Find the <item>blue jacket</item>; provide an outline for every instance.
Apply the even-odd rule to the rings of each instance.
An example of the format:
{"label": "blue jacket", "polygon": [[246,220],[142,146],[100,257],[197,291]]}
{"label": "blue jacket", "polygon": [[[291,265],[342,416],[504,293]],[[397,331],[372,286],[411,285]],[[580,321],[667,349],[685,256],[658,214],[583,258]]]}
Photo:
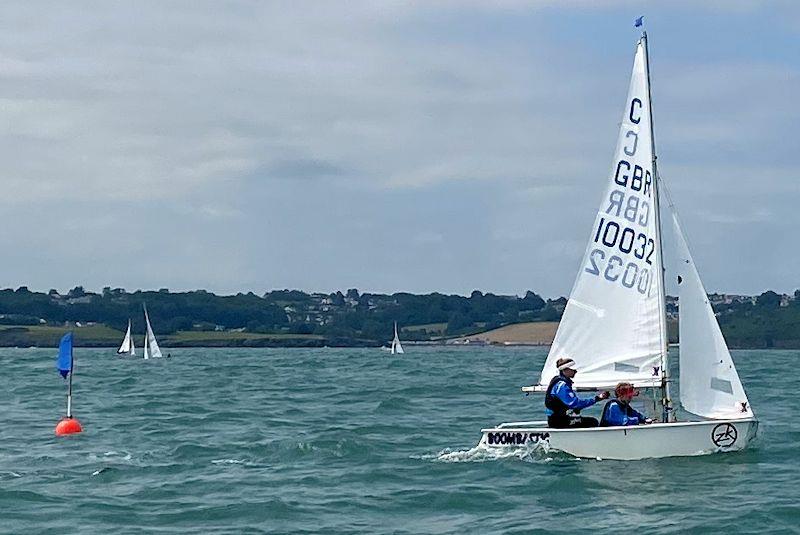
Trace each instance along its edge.
{"label": "blue jacket", "polygon": [[629,426],[643,424],[647,418],[631,407],[630,404],[625,405],[616,400],[611,400],[605,405],[601,419],[600,426]]}
{"label": "blue jacket", "polygon": [[[583,399],[579,399],[572,387],[572,380],[560,373],[555,382],[549,390],[549,393],[560,401],[568,410],[579,410],[593,405],[597,402],[597,398]],[[552,416],[555,412],[546,406],[545,411],[547,416]]]}

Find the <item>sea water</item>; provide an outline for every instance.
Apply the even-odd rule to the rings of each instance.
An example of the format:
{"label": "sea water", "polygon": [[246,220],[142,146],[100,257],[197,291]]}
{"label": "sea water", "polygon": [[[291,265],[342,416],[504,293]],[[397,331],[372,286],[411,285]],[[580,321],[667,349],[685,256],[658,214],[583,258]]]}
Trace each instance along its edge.
{"label": "sea water", "polygon": [[118,357],[112,349],[75,349],[74,413],[85,429],[79,436],[54,437],[53,428],[65,410],[66,385],[55,369],[55,349],[0,349],[2,420],[0,427],[0,533],[517,533],[633,530],[646,533],[796,531],[800,519],[800,425],[797,421],[799,351],[735,351],[734,358],[754,410],[761,422],[759,439],[746,451],[697,457],[637,461],[579,460],[563,454],[524,449],[493,455],[477,447],[481,428],[508,421],[542,418],[542,395],[524,396],[519,387],[536,381],[547,350],[537,348],[407,347],[404,355],[391,355],[378,349],[177,349],[169,360]]}

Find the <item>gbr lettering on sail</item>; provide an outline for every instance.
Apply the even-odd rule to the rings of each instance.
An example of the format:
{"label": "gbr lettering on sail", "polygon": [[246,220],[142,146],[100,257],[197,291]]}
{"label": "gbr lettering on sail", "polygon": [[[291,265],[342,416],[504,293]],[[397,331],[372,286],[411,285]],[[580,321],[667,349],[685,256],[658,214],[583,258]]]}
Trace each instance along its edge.
{"label": "gbr lettering on sail", "polygon": [[647,111],[639,97],[632,97],[629,102],[623,127],[620,148],[607,197],[600,210],[592,237],[585,272],[627,289],[646,295],[650,292],[653,277],[656,272],[654,265],[657,256],[654,230],[652,162],[648,126],[643,119]]}

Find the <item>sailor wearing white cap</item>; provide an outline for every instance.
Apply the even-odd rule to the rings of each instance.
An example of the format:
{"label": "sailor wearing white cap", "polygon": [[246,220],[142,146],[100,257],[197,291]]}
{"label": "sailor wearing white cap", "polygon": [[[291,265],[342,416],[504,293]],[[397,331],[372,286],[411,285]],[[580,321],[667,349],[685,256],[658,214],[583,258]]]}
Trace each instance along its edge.
{"label": "sailor wearing white cap", "polygon": [[[574,359],[568,358],[561,358],[555,363],[560,374],[553,378],[548,386],[545,397],[545,410],[548,420],[548,426],[556,428],[570,428],[595,427],[599,424],[596,418],[579,416],[578,414],[581,409],[591,406],[601,400],[609,398],[610,394],[606,391],[590,399],[580,399],[576,394],[572,386],[574,377],[577,372]],[[569,410],[573,411],[574,415],[567,414]]]}

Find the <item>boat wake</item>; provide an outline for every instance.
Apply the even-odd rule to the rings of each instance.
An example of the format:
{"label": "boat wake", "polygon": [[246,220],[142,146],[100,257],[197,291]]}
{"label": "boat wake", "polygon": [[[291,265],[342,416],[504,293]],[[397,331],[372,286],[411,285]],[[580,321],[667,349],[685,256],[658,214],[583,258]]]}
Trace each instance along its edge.
{"label": "boat wake", "polygon": [[468,450],[453,450],[446,448],[438,453],[421,456],[422,459],[432,460],[436,462],[455,463],[478,462],[487,462],[514,458],[527,462],[541,463],[552,462],[553,458],[546,444],[541,444],[522,445],[515,448],[493,448],[480,444]]}
{"label": "boat wake", "polygon": [[234,464],[247,464],[247,460],[233,459],[216,459],[211,461],[211,464],[219,465]]}

